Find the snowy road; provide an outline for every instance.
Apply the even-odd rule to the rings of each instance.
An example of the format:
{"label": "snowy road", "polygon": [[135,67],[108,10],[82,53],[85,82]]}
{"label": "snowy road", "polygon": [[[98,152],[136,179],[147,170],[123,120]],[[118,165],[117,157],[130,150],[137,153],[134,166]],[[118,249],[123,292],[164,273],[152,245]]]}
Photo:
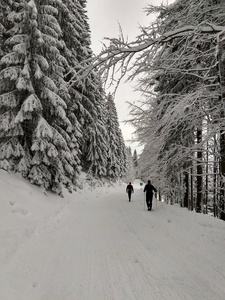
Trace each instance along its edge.
{"label": "snowy road", "polygon": [[[33,229],[28,236],[20,241],[10,255],[10,259],[4,259],[1,265],[0,300],[7,300],[171,300],[225,300],[225,242],[224,235],[225,227],[223,222],[213,218],[188,212],[181,208],[159,204],[157,209],[151,212],[144,210],[142,190],[136,190],[132,202],[128,203],[123,186],[113,192],[93,194],[89,191],[87,196],[70,195],[66,203],[62,208]],[[20,219],[28,216],[21,215]]]}

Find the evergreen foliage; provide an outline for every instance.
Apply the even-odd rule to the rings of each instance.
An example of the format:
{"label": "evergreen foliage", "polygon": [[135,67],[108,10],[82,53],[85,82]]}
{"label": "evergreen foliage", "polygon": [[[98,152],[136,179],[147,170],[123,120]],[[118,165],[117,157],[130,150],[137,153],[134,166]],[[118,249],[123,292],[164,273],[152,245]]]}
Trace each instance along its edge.
{"label": "evergreen foliage", "polygon": [[135,168],[138,167],[138,158],[136,149],[135,148],[133,155],[133,163]]}
{"label": "evergreen foliage", "polygon": [[132,182],[136,179],[134,166],[133,161],[131,148],[130,147],[126,147],[127,166],[126,171],[123,175],[123,178],[124,182],[128,182],[126,183]]}
{"label": "evergreen foliage", "polygon": [[115,105],[114,100],[111,94],[109,94],[107,98],[107,122],[108,142],[109,146],[108,153],[107,174],[110,178],[115,179],[122,176],[123,172],[125,172],[126,168],[127,161],[126,160],[126,150],[121,131],[119,127],[119,125],[117,113]]}
{"label": "evergreen foliage", "polygon": [[[90,46],[90,33],[85,9],[87,1],[57,0],[26,1],[20,0],[14,1],[1,1],[0,18],[0,168],[20,172],[33,183],[55,191],[60,194],[63,183],[71,190],[81,169],[91,173],[98,177],[107,176],[107,164],[109,148],[106,121],[107,117],[105,93],[100,79],[96,72],[92,71],[86,78],[70,83],[71,78],[76,79],[80,64],[93,56]],[[87,62],[86,68],[91,63]]]}
{"label": "evergreen foliage", "polygon": [[138,165],[139,165],[138,161],[138,157],[136,149],[135,149],[133,153],[132,159],[133,157],[133,163],[135,171],[135,177],[138,178],[139,178],[139,170]]}

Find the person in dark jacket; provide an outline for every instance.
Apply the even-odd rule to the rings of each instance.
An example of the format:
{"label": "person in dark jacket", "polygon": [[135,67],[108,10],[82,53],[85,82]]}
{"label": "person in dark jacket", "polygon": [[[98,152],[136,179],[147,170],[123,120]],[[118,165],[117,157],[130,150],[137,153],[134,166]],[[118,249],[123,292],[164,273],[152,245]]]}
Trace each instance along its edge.
{"label": "person in dark jacket", "polygon": [[131,182],[127,185],[126,190],[126,191],[128,194],[129,203],[131,200],[131,193],[135,192],[134,191],[133,187],[131,183]]}
{"label": "person in dark jacket", "polygon": [[153,190],[155,193],[155,197],[157,192],[157,191],[155,187],[152,185],[150,180],[147,181],[149,182],[145,185],[144,190],[145,193],[146,191],[146,203],[148,208],[148,212],[150,210],[151,212],[152,206],[152,202],[153,194]]}

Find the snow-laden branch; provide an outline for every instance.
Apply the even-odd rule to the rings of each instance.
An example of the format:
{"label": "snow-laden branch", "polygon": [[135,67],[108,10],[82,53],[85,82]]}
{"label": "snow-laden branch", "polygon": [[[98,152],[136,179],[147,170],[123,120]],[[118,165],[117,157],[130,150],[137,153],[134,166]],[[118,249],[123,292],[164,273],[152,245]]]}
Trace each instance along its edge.
{"label": "snow-laden branch", "polygon": [[[213,24],[207,23],[203,23],[197,26],[191,26],[191,25],[182,27],[175,30],[169,31],[161,35],[156,34],[154,28],[150,35],[146,33],[142,36],[138,38],[135,42],[127,43],[121,38],[115,39],[107,39],[110,43],[109,47],[105,47],[100,54],[85,61],[80,67],[80,71],[75,74],[71,79],[69,83],[71,85],[76,81],[84,79],[93,69],[97,69],[105,81],[109,78],[112,73],[111,81],[113,81],[114,75],[120,71],[120,79],[130,70],[129,66],[131,62],[135,55],[141,53],[141,57],[143,57],[146,50],[148,50],[153,53],[163,45],[177,38],[186,37],[189,35],[193,35],[193,33],[204,34],[220,34],[225,31],[225,26],[220,26]],[[108,70],[112,69],[111,73]],[[73,71],[71,69],[71,74]]]}

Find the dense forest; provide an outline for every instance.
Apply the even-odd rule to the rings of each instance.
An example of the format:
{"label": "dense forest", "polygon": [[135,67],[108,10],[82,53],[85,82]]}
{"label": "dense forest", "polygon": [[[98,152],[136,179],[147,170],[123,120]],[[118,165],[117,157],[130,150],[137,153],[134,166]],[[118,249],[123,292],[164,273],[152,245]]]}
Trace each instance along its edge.
{"label": "dense forest", "polygon": [[139,159],[140,173],[143,179],[151,177],[159,188],[161,197],[170,204],[178,203],[182,206],[198,212],[204,212],[213,211],[214,215],[225,220],[225,108],[225,2],[221,0],[178,0],[168,6],[162,5],[158,7],[150,5],[146,7],[146,14],[157,14],[156,20],[148,26],[141,28],[140,34],[135,41],[128,43],[121,35],[118,39],[110,39],[110,45],[103,50],[95,62],[95,66],[101,64],[101,73],[110,80],[120,71],[121,77],[128,75],[130,80],[138,78],[138,90],[142,92],[143,96],[139,103],[131,106],[130,122],[135,126],[136,139],[144,146],[144,150]]}
{"label": "dense forest", "polygon": [[120,178],[126,167],[126,153],[124,141],[120,130],[116,111],[112,95],[106,95],[101,79],[96,70],[92,70],[83,80],[77,78],[82,61],[82,68],[88,68],[90,64],[86,62],[93,56],[90,40],[90,32],[86,10],[86,0],[43,0],[39,1],[9,0],[2,0],[0,4],[0,168],[19,172],[32,183],[43,186],[60,194],[63,184],[71,190],[77,183],[77,177],[81,170],[92,176],[99,178],[107,177],[113,180]]}

